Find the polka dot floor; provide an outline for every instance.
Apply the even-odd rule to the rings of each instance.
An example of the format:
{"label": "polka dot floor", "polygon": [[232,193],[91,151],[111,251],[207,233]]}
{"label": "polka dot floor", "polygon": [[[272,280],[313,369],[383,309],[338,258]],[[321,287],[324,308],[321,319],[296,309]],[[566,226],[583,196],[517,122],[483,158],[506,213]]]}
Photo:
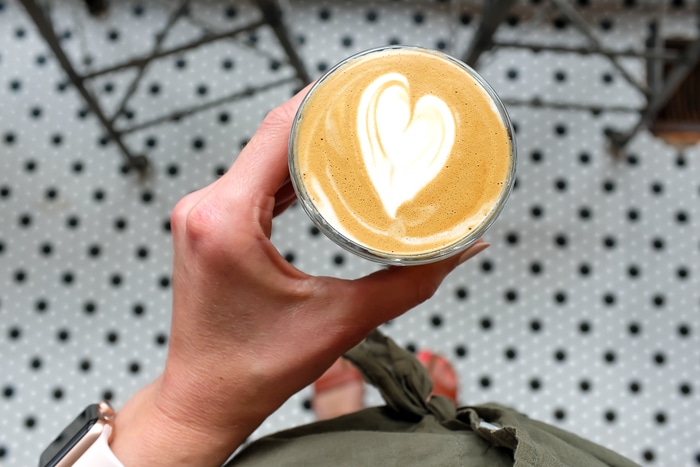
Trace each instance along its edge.
{"label": "polka dot floor", "polygon": [[[613,449],[643,465],[700,466],[700,147],[674,148],[643,130],[617,158],[608,149],[606,129],[630,129],[639,116],[623,109],[641,107],[645,100],[604,57],[498,47],[482,56],[478,69],[504,99],[517,130],[518,182],[504,212],[485,237],[493,246],[451,274],[433,298],[382,329],[405,347],[442,352],[453,362],[460,376],[460,398],[463,405],[496,400]],[[222,175],[268,111],[291,96],[298,84],[290,83],[171,122],[128,133],[124,141],[134,152],[147,154],[154,168],[145,180],[124,169],[121,153],[77,92],[18,1],[0,0],[0,373],[0,466],[36,465],[40,451],[86,405],[106,397],[117,409],[162,370],[169,338],[171,254],[169,215],[178,199]],[[391,43],[422,45],[462,57],[480,20],[480,2],[336,2],[290,1],[281,3],[294,43],[313,78],[354,52]],[[262,27],[237,39],[220,41],[152,62],[118,124],[126,126],[294,74],[270,28]],[[67,53],[80,72],[95,70],[148,52],[173,9],[172,2],[112,2],[107,16],[95,19],[79,1],[50,2],[56,30]],[[348,278],[362,276],[378,266],[345,252],[317,231],[298,205],[283,215],[274,226],[273,241],[286,259],[305,272]],[[608,49],[643,48],[650,20],[657,16],[659,1],[573,1]],[[583,47],[587,41],[545,1],[519,1],[495,36],[499,40]],[[257,18],[258,8],[245,2],[207,1],[195,3],[163,42],[169,48],[198,37],[204,27],[217,32]],[[254,437],[313,420],[308,387],[291,399],[259,428]],[[91,89],[108,113],[114,110],[136,73],[131,69],[90,80]],[[671,1],[665,11],[664,35],[693,35],[698,30],[692,2]],[[535,98],[548,102],[617,108],[601,112],[514,105]],[[621,59],[629,74],[643,81],[646,65],[634,58]],[[380,404],[378,394],[370,392],[367,403]]]}

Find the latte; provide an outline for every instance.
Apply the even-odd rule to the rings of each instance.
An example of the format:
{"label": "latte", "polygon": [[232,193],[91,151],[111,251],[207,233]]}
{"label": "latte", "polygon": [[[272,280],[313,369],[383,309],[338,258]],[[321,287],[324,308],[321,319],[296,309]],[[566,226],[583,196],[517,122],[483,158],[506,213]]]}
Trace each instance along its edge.
{"label": "latte", "polygon": [[419,48],[398,46],[368,51],[345,60],[320,79],[308,94],[297,113],[290,140],[290,171],[298,196],[309,215],[323,232],[342,246],[367,258],[387,263],[410,264],[433,261],[462,250],[479,238],[499,213],[512,187],[515,165],[515,152],[510,123],[502,105],[491,88],[472,69],[441,53]]}

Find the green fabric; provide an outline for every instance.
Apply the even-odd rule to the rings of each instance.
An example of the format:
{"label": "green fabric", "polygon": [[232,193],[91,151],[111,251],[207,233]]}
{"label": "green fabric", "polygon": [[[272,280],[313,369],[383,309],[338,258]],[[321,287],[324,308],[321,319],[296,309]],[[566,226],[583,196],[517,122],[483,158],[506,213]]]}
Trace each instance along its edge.
{"label": "green fabric", "polygon": [[558,428],[530,419],[514,410],[497,404],[490,404],[456,409],[450,401],[440,396],[429,397],[433,385],[426,371],[413,355],[397,346],[391,339],[376,331],[347,354],[346,358],[355,364],[368,382],[378,388],[386,402],[387,406],[370,408],[334,419],[302,426],[268,436],[254,442],[241,451],[228,465],[239,467],[272,466],[427,466],[604,467],[625,467],[638,465],[609,450]]}

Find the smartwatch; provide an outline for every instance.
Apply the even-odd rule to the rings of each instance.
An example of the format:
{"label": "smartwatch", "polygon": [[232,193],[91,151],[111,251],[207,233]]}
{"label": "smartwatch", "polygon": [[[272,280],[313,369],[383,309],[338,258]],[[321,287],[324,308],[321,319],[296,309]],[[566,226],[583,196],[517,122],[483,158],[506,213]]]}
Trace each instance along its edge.
{"label": "smartwatch", "polygon": [[77,416],[42,453],[39,462],[39,467],[124,467],[111,450],[109,444],[113,428],[115,413],[111,406],[106,401],[98,404],[91,404]]}

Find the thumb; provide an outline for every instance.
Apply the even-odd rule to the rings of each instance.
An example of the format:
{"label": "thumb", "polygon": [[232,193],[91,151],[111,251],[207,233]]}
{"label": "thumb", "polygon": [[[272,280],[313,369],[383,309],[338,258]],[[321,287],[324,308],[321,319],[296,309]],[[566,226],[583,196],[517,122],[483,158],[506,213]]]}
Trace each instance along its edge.
{"label": "thumb", "polygon": [[446,276],[459,265],[488,248],[490,244],[480,239],[459,255],[437,262],[423,265],[403,267],[390,267],[351,282],[350,291],[354,299],[347,302],[352,304],[351,316],[356,319],[360,317],[373,327],[377,326],[402,314],[433,296]]}

